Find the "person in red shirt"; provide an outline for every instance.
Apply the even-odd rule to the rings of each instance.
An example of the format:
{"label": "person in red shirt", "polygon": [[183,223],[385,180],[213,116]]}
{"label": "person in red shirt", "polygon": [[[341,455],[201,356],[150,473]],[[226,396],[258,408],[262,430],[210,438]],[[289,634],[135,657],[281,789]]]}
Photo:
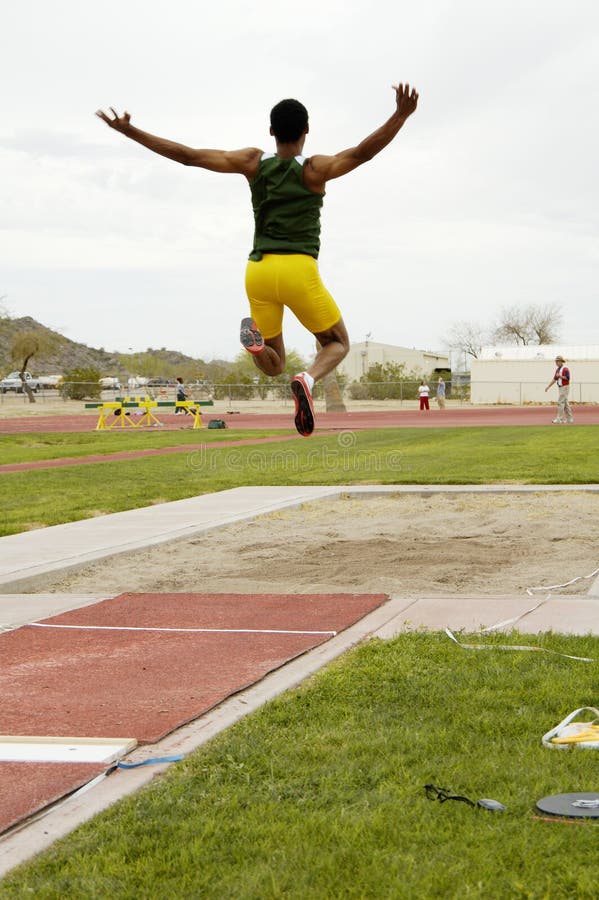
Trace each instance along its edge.
{"label": "person in red shirt", "polygon": [[565,365],[566,361],[561,355],[555,357],[556,370],[552,379],[545,389],[546,393],[556,383],[558,387],[558,398],[557,413],[556,417],[553,421],[554,424],[573,424],[573,417],[569,401],[569,389],[571,377],[569,368]]}

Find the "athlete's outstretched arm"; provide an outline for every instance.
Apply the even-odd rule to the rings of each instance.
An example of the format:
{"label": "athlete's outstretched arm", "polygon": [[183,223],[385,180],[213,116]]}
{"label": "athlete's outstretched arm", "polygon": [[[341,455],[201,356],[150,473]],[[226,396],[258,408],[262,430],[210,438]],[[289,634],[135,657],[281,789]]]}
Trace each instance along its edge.
{"label": "athlete's outstretched arm", "polygon": [[110,127],[154,152],[184,165],[201,167],[216,172],[242,174],[249,178],[253,177],[257,169],[258,162],[262,151],[256,148],[247,148],[235,151],[229,151],[209,149],[197,149],[150,134],[132,125],[130,121],[130,113],[124,112],[120,117],[111,106],[112,118],[100,109],[95,113]]}
{"label": "athlete's outstretched arm", "polygon": [[324,190],[324,184],[329,180],[343,176],[371,159],[392,141],[407,119],[416,109],[419,95],[413,87],[411,91],[409,85],[400,84],[393,87],[396,95],[396,109],[392,116],[381,126],[357,145],[332,156],[316,155],[307,160],[304,177],[307,184],[311,189],[317,191]]}

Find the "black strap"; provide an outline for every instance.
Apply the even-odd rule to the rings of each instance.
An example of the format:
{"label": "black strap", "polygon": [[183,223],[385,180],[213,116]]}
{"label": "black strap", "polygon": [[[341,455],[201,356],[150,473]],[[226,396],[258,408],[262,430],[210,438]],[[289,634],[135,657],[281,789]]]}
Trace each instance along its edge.
{"label": "black strap", "polygon": [[454,794],[447,789],[430,784],[424,786],[428,800],[437,800],[442,803],[448,800],[452,800],[464,802],[473,807],[475,807],[477,804],[465,796]]}

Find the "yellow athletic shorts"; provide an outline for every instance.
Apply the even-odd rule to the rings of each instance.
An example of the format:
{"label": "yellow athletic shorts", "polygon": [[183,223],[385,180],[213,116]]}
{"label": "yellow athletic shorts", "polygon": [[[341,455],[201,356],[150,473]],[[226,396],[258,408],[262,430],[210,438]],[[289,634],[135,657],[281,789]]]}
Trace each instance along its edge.
{"label": "yellow athletic shorts", "polygon": [[328,330],[341,319],[340,310],[320,278],[317,262],[313,257],[303,254],[265,254],[260,261],[248,261],[245,284],[252,316],[264,338],[269,339],[281,334],[285,306],[290,309],[306,329],[315,334]]}

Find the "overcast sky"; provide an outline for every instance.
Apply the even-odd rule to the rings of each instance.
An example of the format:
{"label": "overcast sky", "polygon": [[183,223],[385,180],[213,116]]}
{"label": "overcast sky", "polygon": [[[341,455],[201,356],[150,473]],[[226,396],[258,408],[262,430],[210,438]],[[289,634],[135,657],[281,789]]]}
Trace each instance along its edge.
{"label": "overcast sky", "polygon": [[[93,113],[99,108],[128,109],[139,128],[197,147],[273,149],[267,126],[269,109],[283,97],[297,97],[309,108],[311,129],[305,153],[333,153],[353,145],[380,125],[394,109],[393,83],[407,82],[420,92],[419,108],[392,144],[370,163],[328,186],[323,215],[321,274],[341,307],[352,341],[372,340],[425,349],[442,349],[449,326],[459,320],[492,323],[503,306],[554,303],[563,306],[563,344],[599,344],[598,162],[599,158],[599,3],[595,0],[430,0],[357,3],[347,0],[220,2],[109,0],[94,5],[71,0],[20,0],[3,11],[0,73],[4,87],[0,137],[0,302],[12,316],[30,316],[80,342],[119,351],[166,347],[200,357],[233,359],[238,352],[238,322],[246,312],[243,274],[254,231],[246,179],[189,169],[155,155],[107,128]],[[308,356],[314,343],[288,312],[285,325],[287,345]]]}

